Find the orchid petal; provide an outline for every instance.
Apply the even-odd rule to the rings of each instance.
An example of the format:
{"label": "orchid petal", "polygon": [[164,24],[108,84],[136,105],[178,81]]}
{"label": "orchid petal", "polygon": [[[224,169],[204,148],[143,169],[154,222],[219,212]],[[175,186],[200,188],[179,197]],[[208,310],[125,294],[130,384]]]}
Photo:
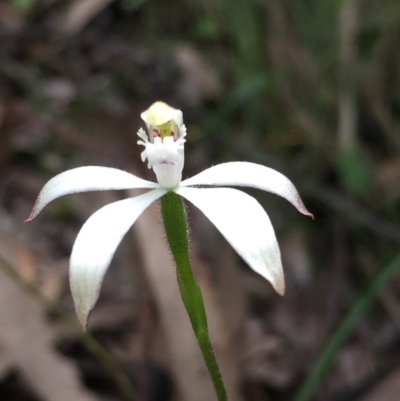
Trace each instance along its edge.
{"label": "orchid petal", "polygon": [[83,226],[78,235],[73,247],[70,263],[70,284],[78,319],[83,328],[86,328],[89,314],[98,299],[102,281],[117,248],[126,233],[136,220],[150,204],[168,192],[162,189],[157,189],[141,195],[112,203],[100,209],[89,218]]}
{"label": "orchid petal", "polygon": [[269,281],[277,292],[282,295],[285,291],[284,278],[279,248],[272,225],[268,216],[260,204],[254,198],[239,190],[228,188],[177,188],[176,193],[187,199],[197,207],[205,214],[237,252],[252,269]]}
{"label": "orchid petal", "polygon": [[32,211],[26,222],[29,222],[35,218],[47,204],[55,199],[68,194],[100,190],[120,190],[136,188],[159,188],[159,184],[144,180],[128,172],[113,168],[93,166],[86,166],[73,169],[64,172],[51,179],[43,188],[40,193]]}
{"label": "orchid petal", "polygon": [[181,182],[180,187],[203,185],[218,186],[239,186],[252,187],[274,193],[283,197],[295,206],[300,213],[312,217],[314,216],[306,209],[297,190],[290,180],[282,174],[275,170],[258,164],[246,162],[230,162],[217,165],[207,169],[192,177]]}

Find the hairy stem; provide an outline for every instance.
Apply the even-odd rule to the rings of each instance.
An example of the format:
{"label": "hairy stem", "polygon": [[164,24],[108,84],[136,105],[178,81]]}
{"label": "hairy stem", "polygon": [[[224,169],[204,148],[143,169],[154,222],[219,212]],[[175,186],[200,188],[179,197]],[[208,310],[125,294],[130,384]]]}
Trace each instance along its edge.
{"label": "hairy stem", "polygon": [[214,352],[210,341],[206,314],[202,294],[197,280],[193,273],[190,261],[188,230],[186,215],[182,199],[172,191],[161,198],[161,208],[167,239],[177,267],[177,278],[179,287],[184,305],[188,313],[191,323],[209,372],[219,401],[226,401],[228,400],[226,391]]}

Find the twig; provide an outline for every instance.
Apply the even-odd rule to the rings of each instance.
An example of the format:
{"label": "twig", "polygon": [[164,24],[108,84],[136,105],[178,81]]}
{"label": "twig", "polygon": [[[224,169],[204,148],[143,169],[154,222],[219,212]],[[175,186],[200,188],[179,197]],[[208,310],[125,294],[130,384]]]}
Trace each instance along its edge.
{"label": "twig", "polygon": [[357,0],[345,0],[342,4],[339,16],[340,36],[340,78],[341,84],[338,102],[338,148],[343,151],[350,150],[354,150],[356,144],[357,126],[356,90],[355,75],[355,65],[357,54],[356,40],[357,32]]}

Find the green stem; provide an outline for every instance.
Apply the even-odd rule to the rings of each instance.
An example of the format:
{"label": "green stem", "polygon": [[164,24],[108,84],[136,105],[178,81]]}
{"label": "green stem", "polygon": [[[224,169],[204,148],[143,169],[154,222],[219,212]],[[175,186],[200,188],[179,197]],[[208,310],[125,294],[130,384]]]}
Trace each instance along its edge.
{"label": "green stem", "polygon": [[177,279],[183,302],[187,311],[195,334],[208,369],[219,401],[228,401],[227,395],[214,352],[210,341],[206,314],[202,294],[197,280],[193,273],[190,261],[188,230],[186,215],[182,199],[171,191],[161,198],[161,208],[166,234],[177,268]]}
{"label": "green stem", "polygon": [[399,254],[389,263],[371,280],[360,294],[332,337],[330,341],[322,353],[297,395],[294,401],[306,401],[310,400],[313,394],[320,383],[328,373],[332,366],[338,353],[351,334],[360,318],[367,312],[375,298],[384,287],[388,284],[395,274],[399,272],[400,268],[400,254]]}

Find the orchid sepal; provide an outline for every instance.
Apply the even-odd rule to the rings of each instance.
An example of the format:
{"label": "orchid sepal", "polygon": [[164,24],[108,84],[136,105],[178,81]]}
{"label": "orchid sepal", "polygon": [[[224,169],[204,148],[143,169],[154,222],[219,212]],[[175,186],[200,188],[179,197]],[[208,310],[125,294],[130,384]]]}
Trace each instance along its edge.
{"label": "orchid sepal", "polygon": [[95,166],[86,166],[80,167],[66,171],[57,175],[47,182],[40,192],[31,213],[25,222],[31,222],[42,211],[44,207],[52,201],[62,196],[75,193],[104,190],[122,190],[138,188],[151,189],[158,188],[159,184],[145,180],[125,171],[114,168]]}
{"label": "orchid sepal", "polygon": [[196,188],[182,187],[174,191],[188,200],[203,212],[236,251],[251,268],[271,283],[275,290],[282,296],[285,291],[285,286],[280,251],[272,225],[267,214],[255,198],[241,191],[230,188]]}
{"label": "orchid sepal", "polygon": [[82,227],[75,241],[72,251],[70,263],[70,286],[78,319],[83,329],[86,329],[89,315],[98,299],[104,276],[110,264],[116,250],[126,233],[146,208],[152,203],[164,195],[167,191],[163,189],[156,189],[139,196],[118,201],[105,206],[93,214]]}
{"label": "orchid sepal", "polygon": [[228,162],[213,166],[199,173],[192,177],[181,182],[180,187],[197,186],[228,186],[251,187],[274,193],[288,200],[300,213],[313,218],[313,214],[307,210],[296,188],[293,184],[287,177],[275,170],[265,166],[248,162]]}

